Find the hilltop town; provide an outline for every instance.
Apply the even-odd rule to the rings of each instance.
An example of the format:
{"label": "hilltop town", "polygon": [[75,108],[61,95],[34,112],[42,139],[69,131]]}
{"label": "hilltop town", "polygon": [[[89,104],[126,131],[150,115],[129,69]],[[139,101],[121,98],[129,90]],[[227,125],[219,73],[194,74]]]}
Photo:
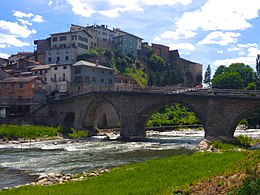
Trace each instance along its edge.
{"label": "hilltop town", "polygon": [[19,52],[10,56],[9,59],[0,58],[0,118],[5,118],[9,116],[14,116],[25,115],[29,113],[34,109],[48,101],[52,100],[89,92],[95,90],[125,90],[129,91],[138,86],[167,86],[192,87],[200,85],[202,81],[202,65],[185,59],[181,58],[177,50],[171,50],[167,46],[155,43],[151,44],[144,42],[142,38],[124,31],[118,28],[109,29],[106,25],[81,26],[72,24],[69,31],[51,34],[46,39],[34,40],[35,50],[30,52]]}

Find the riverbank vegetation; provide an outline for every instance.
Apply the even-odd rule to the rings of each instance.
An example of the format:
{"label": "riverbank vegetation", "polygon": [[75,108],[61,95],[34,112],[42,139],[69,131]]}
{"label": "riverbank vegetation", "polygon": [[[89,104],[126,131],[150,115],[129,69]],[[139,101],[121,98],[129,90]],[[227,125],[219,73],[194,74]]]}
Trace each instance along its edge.
{"label": "riverbank vegetation", "polygon": [[[97,177],[91,177],[79,182],[69,182],[62,185],[55,185],[46,187],[42,186],[25,186],[20,188],[3,191],[0,191],[0,194],[172,194],[186,191],[187,192],[192,192],[193,188],[189,188],[189,186],[194,186],[199,182],[208,181],[208,178],[213,178],[219,175],[224,175],[224,177],[228,177],[238,173],[246,174],[246,170],[253,170],[259,166],[260,151],[251,151],[249,152],[235,152],[213,153],[196,153],[192,155],[182,155],[158,159],[148,160],[144,162],[126,165],[114,168],[109,172]],[[234,184],[230,187],[235,193],[238,189],[238,186]],[[254,183],[250,185],[253,190],[256,188]],[[216,185],[228,185],[224,183],[219,183]],[[251,183],[256,181],[253,178]],[[248,187],[250,184],[244,184]],[[245,179],[247,177],[240,177]],[[240,183],[242,184],[242,178]]]}
{"label": "riverbank vegetation", "polygon": [[79,139],[80,138],[87,137],[88,135],[87,131],[78,131],[72,128],[52,127],[43,126],[27,125],[22,126],[18,125],[13,125],[7,124],[5,125],[0,125],[0,140],[6,141],[17,140],[21,139],[26,140],[41,138],[48,139],[56,138],[59,136],[67,138]]}
{"label": "riverbank vegetation", "polygon": [[201,124],[199,120],[196,116],[194,112],[189,111],[187,107],[180,105],[182,104],[175,103],[175,104],[167,106],[162,108],[157,112],[153,114],[147,123],[147,127],[167,126],[175,126],[192,125],[196,126]]}

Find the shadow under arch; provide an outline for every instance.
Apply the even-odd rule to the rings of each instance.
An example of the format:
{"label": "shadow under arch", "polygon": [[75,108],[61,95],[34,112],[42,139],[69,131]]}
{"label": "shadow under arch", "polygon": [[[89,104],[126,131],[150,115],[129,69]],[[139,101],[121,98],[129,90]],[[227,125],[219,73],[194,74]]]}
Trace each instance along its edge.
{"label": "shadow under arch", "polygon": [[62,124],[63,124],[63,127],[69,128],[74,127],[75,119],[75,113],[73,112],[69,112],[65,117]]}
{"label": "shadow under arch", "polygon": [[110,125],[114,122],[111,122],[111,116],[113,116],[115,121],[114,124],[117,123],[119,123],[119,113],[115,106],[110,101],[105,98],[101,97],[103,98],[98,98],[92,101],[90,105],[86,110],[85,115],[84,113],[82,124],[83,124],[83,128],[90,129],[90,130],[95,128],[96,127],[109,128],[114,125]]}
{"label": "shadow under arch", "polygon": [[241,120],[245,118],[251,114],[257,111],[260,111],[260,106],[258,106],[253,108],[252,108],[245,111],[238,115],[233,122],[232,127],[231,125],[233,135],[234,135],[236,128],[239,124]]}
{"label": "shadow under arch", "polygon": [[162,108],[167,106],[176,104],[176,103],[181,105],[187,108],[188,108],[189,111],[195,113],[196,116],[201,123],[203,127],[203,129],[205,128],[204,119],[203,121],[202,115],[199,110],[197,110],[191,105],[187,103],[180,101],[169,101],[165,102],[162,102],[155,105],[153,105],[149,107],[140,114],[138,118],[136,128],[139,130],[143,131],[144,135],[146,130],[146,125],[148,121],[154,113]]}

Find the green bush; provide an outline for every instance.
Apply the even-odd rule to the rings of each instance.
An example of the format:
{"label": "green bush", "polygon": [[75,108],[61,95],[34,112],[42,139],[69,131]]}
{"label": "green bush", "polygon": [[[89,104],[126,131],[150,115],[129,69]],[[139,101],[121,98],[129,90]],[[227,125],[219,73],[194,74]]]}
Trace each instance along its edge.
{"label": "green bush", "polygon": [[253,140],[252,138],[244,135],[239,135],[237,138],[237,142],[238,140],[239,145],[244,146],[250,146],[252,144]]}
{"label": "green bush", "polygon": [[15,140],[20,138],[31,139],[42,137],[51,137],[58,136],[60,133],[60,128],[51,127],[37,126],[33,126],[29,125],[25,126],[11,125],[0,125],[0,139],[9,140]]}
{"label": "green bush", "polygon": [[72,128],[72,130],[71,128],[72,133],[69,133],[68,136],[69,138],[78,139],[83,138],[88,136],[88,135],[87,131],[78,131]]}

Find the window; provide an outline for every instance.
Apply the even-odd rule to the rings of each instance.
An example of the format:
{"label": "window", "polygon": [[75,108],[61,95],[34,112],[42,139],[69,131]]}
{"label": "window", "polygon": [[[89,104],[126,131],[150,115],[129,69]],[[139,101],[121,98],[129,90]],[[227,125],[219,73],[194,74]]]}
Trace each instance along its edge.
{"label": "window", "polygon": [[101,79],[101,83],[104,83],[104,79],[102,77]]}
{"label": "window", "polygon": [[78,46],[81,48],[88,49],[88,46],[80,43],[78,43]]}
{"label": "window", "polygon": [[54,70],[58,70],[58,67],[54,67]]}
{"label": "window", "polygon": [[65,77],[65,73],[63,73],[63,80],[64,82],[66,78]]}
{"label": "window", "polygon": [[47,78],[44,78],[44,81],[47,82]]}
{"label": "window", "polygon": [[67,67],[65,66],[63,66],[63,69],[67,69]]}
{"label": "window", "polygon": [[61,41],[66,41],[67,36],[66,38],[66,36],[62,36],[58,39]]}
{"label": "window", "polygon": [[23,89],[23,83],[18,83],[18,87],[19,89]]}
{"label": "window", "polygon": [[88,39],[84,37],[80,36],[78,36],[78,39],[84,42],[88,42]]}
{"label": "window", "polygon": [[104,70],[101,70],[101,73],[104,74]]}
{"label": "window", "polygon": [[66,56],[65,59],[67,62],[69,60],[69,56]]}
{"label": "window", "polygon": [[57,63],[60,61],[60,57],[57,57],[57,61],[56,59]]}
{"label": "window", "polygon": [[112,79],[109,79],[109,84],[112,84],[113,83]]}
{"label": "window", "polygon": [[76,48],[76,47],[75,43],[72,43],[72,48]]}
{"label": "window", "polygon": [[106,32],[102,32],[102,36],[103,35],[107,36],[107,33]]}
{"label": "window", "polygon": [[96,82],[96,77],[92,77],[92,81],[95,82]]}
{"label": "window", "polygon": [[77,40],[77,35],[73,35],[72,38],[72,40]]}
{"label": "window", "polygon": [[104,40],[102,41],[107,42],[107,39],[105,38],[102,39]]}
{"label": "window", "polygon": [[50,56],[48,59],[48,62],[51,62],[52,61]]}
{"label": "window", "polygon": [[54,42],[58,41],[58,38],[57,37],[53,37],[52,40]]}
{"label": "window", "polygon": [[60,48],[65,48],[66,46],[66,44],[60,44]]}
{"label": "window", "polygon": [[46,73],[49,71],[45,70],[45,74]]}
{"label": "window", "polygon": [[75,74],[80,74],[81,72],[81,68],[80,67],[76,67],[75,70]]}

